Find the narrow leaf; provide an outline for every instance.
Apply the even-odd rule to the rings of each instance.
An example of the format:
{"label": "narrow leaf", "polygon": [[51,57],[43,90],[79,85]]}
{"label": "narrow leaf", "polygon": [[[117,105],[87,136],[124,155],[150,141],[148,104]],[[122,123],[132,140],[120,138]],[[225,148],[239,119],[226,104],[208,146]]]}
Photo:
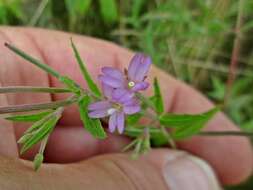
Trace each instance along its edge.
{"label": "narrow leaf", "polygon": [[43,124],[48,120],[53,117],[55,117],[55,113],[50,113],[52,114],[47,115],[41,119],[32,124],[32,126],[27,129],[24,133],[25,134],[29,134],[33,133],[37,130],[40,129]]}
{"label": "narrow leaf", "polygon": [[164,125],[166,127],[175,127],[175,129],[172,133],[172,137],[176,139],[183,139],[194,135],[198,133],[204,126],[214,115],[216,113],[220,110],[216,107],[204,113],[195,115],[186,114],[182,115],[176,114],[167,114],[163,116],[160,117],[160,123]]}
{"label": "narrow leaf", "polygon": [[81,88],[75,81],[71,79],[67,76],[62,76],[58,78],[60,79],[59,80],[66,85],[66,87],[76,94],[80,94]]}
{"label": "narrow leaf", "polygon": [[86,81],[89,88],[96,96],[100,97],[101,95],[101,93],[97,86],[91,77],[82,59],[81,58],[81,57],[75,45],[72,40],[71,38],[71,42],[72,48],[73,50],[77,61],[79,65],[79,66],[84,78]]}
{"label": "narrow leaf", "polygon": [[32,147],[32,146],[36,144],[49,134],[52,130],[56,124],[58,120],[60,117],[55,116],[55,117],[50,118],[49,120],[45,122],[37,132],[23,144],[23,145],[20,152],[22,154]]}
{"label": "narrow leaf", "polygon": [[32,136],[32,134],[30,133],[26,133],[28,134],[23,134],[25,135],[21,136],[17,142],[18,144],[22,144],[29,140]]}
{"label": "narrow leaf", "polygon": [[40,120],[44,117],[50,114],[51,113],[53,112],[51,111],[44,111],[46,112],[37,113],[33,114],[21,115],[10,116],[5,118],[5,119],[18,122],[35,122]]}
{"label": "narrow leaf", "polygon": [[28,61],[41,69],[50,74],[56,77],[57,78],[61,77],[60,76],[60,74],[56,71],[50,67],[46,64],[43,63],[37,59],[29,55],[20,49],[16,47],[15,46],[8,43],[5,43],[5,46],[18,55],[24,59]]}
{"label": "narrow leaf", "polygon": [[90,103],[90,97],[88,96],[84,96],[79,102],[79,108],[80,116],[86,130],[92,134],[95,138],[103,139],[106,138],[106,134],[103,127],[102,127],[101,123],[99,119],[95,119],[89,118],[87,110],[88,110],[87,108]]}
{"label": "narrow leaf", "polygon": [[155,78],[154,81],[153,85],[154,91],[154,95],[151,99],[152,103],[153,101],[154,107],[155,105],[156,112],[160,114],[164,112],[164,107],[163,100],[159,84],[157,78]]}
{"label": "narrow leaf", "polygon": [[40,153],[36,154],[36,155],[33,162],[34,166],[34,170],[37,171],[40,167],[43,162],[44,158],[43,154]]}

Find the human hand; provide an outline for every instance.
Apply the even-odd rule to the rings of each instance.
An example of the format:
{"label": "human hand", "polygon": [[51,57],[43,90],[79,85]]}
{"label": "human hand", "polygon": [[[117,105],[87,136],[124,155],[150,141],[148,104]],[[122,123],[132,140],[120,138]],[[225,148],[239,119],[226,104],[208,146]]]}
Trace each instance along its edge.
{"label": "human hand", "polygon": [[[67,164],[45,164],[37,174],[26,166],[31,164],[27,161],[19,160],[16,139],[20,137],[27,126],[22,124],[15,124],[1,120],[0,137],[0,154],[13,158],[0,157],[0,188],[5,189],[45,189],[81,189],[85,188],[92,189],[154,189],[217,189],[217,182],[210,167],[201,160],[183,152],[166,149],[154,150],[147,155],[135,161],[128,159],[128,154],[111,154],[94,157],[93,156],[104,153],[118,152],[129,140],[125,137],[112,135],[104,141],[93,139],[83,128],[76,107],[71,107],[65,111],[62,119],[50,138],[45,154],[46,162],[63,163],[85,160],[79,163]],[[121,68],[126,66],[133,54],[132,53],[113,44],[99,40],[59,32],[35,29],[14,28],[2,27],[0,31],[0,85],[5,86],[21,85],[38,86],[60,86],[59,82],[15,55],[3,46],[4,42],[11,42],[26,52],[42,60],[63,74],[68,75],[79,83],[84,84],[70,46],[69,37],[72,36],[82,56],[88,64],[88,68],[96,77],[101,66],[115,66]],[[252,153],[250,145],[246,138],[239,137],[195,137],[189,140],[179,143],[179,147],[192,153],[207,161],[213,168],[221,182],[225,184],[233,184],[238,183],[245,179],[252,172]],[[205,111],[213,105],[200,94],[188,86],[173,78],[153,66],[150,78],[157,76],[160,82],[168,111],[188,113],[193,113]],[[65,95],[28,94],[16,95],[0,96],[0,105],[45,102],[62,99]],[[207,130],[239,130],[221,112],[208,125]],[[37,152],[36,148],[24,155],[24,159],[31,159]],[[165,182],[169,183],[168,188]]]}

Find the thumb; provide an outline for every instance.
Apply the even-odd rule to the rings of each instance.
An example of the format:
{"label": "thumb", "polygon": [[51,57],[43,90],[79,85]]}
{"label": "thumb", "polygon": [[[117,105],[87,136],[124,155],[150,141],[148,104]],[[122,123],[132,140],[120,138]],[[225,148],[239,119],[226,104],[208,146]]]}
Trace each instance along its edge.
{"label": "thumb", "polygon": [[204,161],[181,151],[167,150],[165,149],[151,150],[148,154],[136,160],[132,160],[127,154],[110,154],[96,157],[80,163],[64,165],[50,165],[44,165],[38,173],[35,173],[32,179],[33,189],[41,189],[45,187],[45,185],[50,189],[84,189],[95,190],[99,189],[108,190],[129,190],[133,189],[152,190],[156,189],[163,190],[219,190],[221,189],[214,173],[210,166]]}

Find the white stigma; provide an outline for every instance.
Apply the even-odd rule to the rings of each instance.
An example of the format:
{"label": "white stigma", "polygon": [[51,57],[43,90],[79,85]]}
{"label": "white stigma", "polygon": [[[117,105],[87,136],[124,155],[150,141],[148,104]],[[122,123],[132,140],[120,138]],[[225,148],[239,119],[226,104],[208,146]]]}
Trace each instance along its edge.
{"label": "white stigma", "polygon": [[131,81],[128,83],[129,88],[130,87],[134,87],[135,86],[135,82]]}
{"label": "white stigma", "polygon": [[107,110],[107,114],[110,115],[111,115],[117,110],[113,108],[111,108]]}

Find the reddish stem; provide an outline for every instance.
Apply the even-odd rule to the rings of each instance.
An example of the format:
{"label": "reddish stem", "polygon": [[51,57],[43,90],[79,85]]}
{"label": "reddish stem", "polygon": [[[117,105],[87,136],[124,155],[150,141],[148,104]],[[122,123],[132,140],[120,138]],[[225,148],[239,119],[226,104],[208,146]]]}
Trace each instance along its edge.
{"label": "reddish stem", "polygon": [[235,36],[233,44],[233,48],[232,53],[231,60],[230,64],[228,77],[226,87],[224,99],[224,106],[226,106],[228,101],[230,97],[232,87],[236,77],[236,71],[238,67],[238,60],[240,52],[240,30],[242,25],[243,17],[242,12],[243,14],[243,0],[240,0],[239,3],[238,9],[238,13],[236,25],[235,30]]}

